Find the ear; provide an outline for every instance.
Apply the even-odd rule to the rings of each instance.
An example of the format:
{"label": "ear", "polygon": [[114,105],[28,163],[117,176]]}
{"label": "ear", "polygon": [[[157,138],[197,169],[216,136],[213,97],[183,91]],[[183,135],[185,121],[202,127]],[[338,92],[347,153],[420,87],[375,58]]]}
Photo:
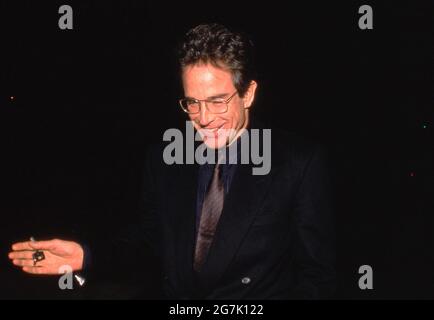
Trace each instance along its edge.
{"label": "ear", "polygon": [[255,98],[255,94],[257,87],[258,86],[256,81],[252,80],[243,98],[244,104],[244,108],[247,109],[251,107],[253,103]]}

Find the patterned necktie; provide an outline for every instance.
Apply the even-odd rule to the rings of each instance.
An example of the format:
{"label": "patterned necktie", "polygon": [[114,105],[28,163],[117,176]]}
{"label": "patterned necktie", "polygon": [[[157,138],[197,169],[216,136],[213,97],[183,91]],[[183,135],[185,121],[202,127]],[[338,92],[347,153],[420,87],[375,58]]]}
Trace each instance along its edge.
{"label": "patterned necktie", "polygon": [[221,176],[221,167],[218,162],[215,167],[211,181],[204,199],[200,220],[199,228],[197,236],[195,251],[194,262],[193,266],[195,271],[199,272],[206,258],[213,239],[216,228],[223,208],[224,200],[224,185]]}

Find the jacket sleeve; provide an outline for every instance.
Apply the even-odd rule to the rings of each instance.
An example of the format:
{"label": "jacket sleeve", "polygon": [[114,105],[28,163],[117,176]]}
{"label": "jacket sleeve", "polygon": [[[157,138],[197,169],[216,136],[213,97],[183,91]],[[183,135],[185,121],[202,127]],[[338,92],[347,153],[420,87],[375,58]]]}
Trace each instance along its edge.
{"label": "jacket sleeve", "polygon": [[116,277],[116,271],[121,269],[124,273],[129,270],[134,270],[145,263],[158,261],[160,249],[160,243],[159,220],[157,212],[157,203],[155,193],[155,172],[153,166],[153,158],[156,158],[155,150],[150,148],[147,152],[143,174],[143,179],[138,208],[138,212],[132,217],[130,222],[127,226],[120,228],[119,232],[112,236],[100,236],[97,229],[95,234],[89,241],[85,241],[85,268],[82,273],[87,277],[95,278],[108,277]]}

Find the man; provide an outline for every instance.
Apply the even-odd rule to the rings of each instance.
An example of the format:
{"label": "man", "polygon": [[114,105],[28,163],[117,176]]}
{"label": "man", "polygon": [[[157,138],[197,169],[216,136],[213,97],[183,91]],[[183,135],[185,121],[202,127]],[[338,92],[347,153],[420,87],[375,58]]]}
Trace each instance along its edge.
{"label": "man", "polygon": [[[91,260],[93,273],[117,262],[132,261],[142,250],[152,250],[162,261],[165,294],[170,298],[191,299],[256,299],[327,298],[333,294],[335,283],[334,260],[334,238],[327,172],[320,149],[288,134],[273,132],[271,170],[265,175],[252,175],[252,164],[228,163],[183,164],[167,165],[164,161],[162,148],[151,149],[146,164],[145,186],[142,195],[141,221],[135,223],[135,229],[115,238],[111,244],[90,244],[87,249],[75,242],[59,240],[22,242],[13,245],[9,258],[26,272],[40,274],[57,274],[60,265],[70,265],[74,271],[88,270],[86,261]],[[180,68],[185,97],[179,101],[183,111],[187,114],[209,150],[227,150],[235,144],[239,145],[242,137],[258,126],[251,121],[250,112],[258,85],[255,79],[251,42],[242,35],[216,24],[198,26],[188,32],[180,50]],[[236,152],[234,160],[239,160],[240,153]],[[35,259],[35,249],[39,255]]]}

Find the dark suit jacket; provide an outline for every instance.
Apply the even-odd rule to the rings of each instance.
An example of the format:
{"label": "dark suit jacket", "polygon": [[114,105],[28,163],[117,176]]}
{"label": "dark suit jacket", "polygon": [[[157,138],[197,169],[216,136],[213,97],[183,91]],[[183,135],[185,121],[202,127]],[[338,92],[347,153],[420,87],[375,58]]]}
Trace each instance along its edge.
{"label": "dark suit jacket", "polygon": [[200,274],[196,274],[192,269],[195,238],[195,212],[198,164],[167,165],[163,162],[162,147],[150,150],[146,165],[145,182],[142,197],[142,214],[134,232],[130,231],[122,238],[118,238],[104,258],[101,251],[97,251],[93,258],[97,265],[111,262],[115,253],[122,260],[135,255],[127,252],[143,250],[145,242],[161,257],[164,291],[168,298],[187,299],[251,299],[326,298],[332,295],[335,287],[334,252],[334,222],[331,202],[329,173],[324,160],[324,153],[319,147],[297,138],[290,134],[272,130],[272,165],[269,175],[252,175],[252,165],[238,165],[221,216],[207,260]]}

